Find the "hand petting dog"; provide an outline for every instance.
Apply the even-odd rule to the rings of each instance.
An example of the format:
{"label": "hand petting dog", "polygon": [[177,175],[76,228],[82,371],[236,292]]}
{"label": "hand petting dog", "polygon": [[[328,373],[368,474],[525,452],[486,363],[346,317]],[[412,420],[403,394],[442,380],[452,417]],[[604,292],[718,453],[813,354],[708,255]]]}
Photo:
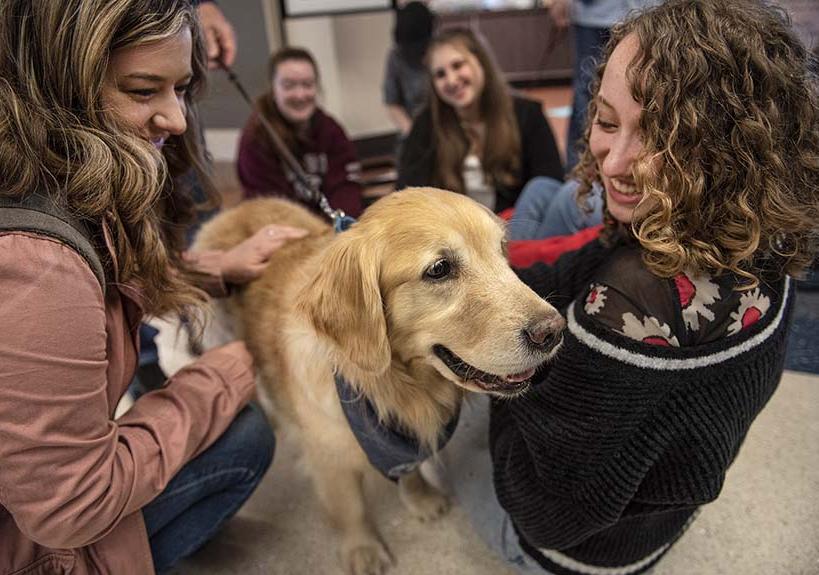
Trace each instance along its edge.
{"label": "hand petting dog", "polygon": [[228,250],[206,250],[185,252],[184,258],[189,264],[202,268],[219,270],[223,281],[229,284],[241,285],[258,278],[266,268],[270,258],[273,253],[291,240],[305,237],[309,233],[305,229],[282,225],[271,224],[263,227],[245,240]]}

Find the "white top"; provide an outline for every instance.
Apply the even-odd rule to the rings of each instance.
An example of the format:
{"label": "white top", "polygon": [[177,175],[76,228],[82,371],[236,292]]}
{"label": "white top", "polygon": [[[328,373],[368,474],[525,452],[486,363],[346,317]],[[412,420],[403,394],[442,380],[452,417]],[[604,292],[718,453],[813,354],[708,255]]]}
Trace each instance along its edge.
{"label": "white top", "polygon": [[495,200],[495,192],[494,188],[486,179],[479,157],[474,154],[468,154],[464,160],[463,169],[463,178],[466,195],[487,207],[494,210]]}

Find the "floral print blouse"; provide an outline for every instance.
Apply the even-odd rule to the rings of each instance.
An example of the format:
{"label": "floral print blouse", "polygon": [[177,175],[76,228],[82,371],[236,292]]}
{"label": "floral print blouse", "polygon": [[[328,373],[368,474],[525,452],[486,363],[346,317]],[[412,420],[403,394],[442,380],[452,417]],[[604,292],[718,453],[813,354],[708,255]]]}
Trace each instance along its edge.
{"label": "floral print blouse", "polygon": [[764,284],[749,290],[735,289],[739,284],[736,276],[729,273],[713,276],[703,273],[680,273],[672,278],[660,278],[651,273],[642,262],[639,249],[634,245],[618,248],[610,260],[596,276],[585,297],[584,312],[604,325],[632,339],[660,346],[692,346],[712,342],[738,333],[754,324],[767,314],[771,306],[771,297]]}

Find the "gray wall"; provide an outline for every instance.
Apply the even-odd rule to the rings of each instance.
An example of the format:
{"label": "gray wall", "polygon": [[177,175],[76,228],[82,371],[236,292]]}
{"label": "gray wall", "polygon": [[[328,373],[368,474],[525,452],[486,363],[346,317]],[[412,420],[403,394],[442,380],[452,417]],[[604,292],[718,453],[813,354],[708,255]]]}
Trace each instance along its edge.
{"label": "gray wall", "polygon": [[[266,11],[262,3],[267,0],[226,0],[218,4],[237,32],[238,53],[234,69],[247,90],[254,98],[265,90],[267,84],[266,75],[267,60],[271,51],[268,39],[268,23],[270,19],[270,11]],[[206,129],[235,129],[243,126],[249,113],[249,108],[221,70],[213,70],[209,75],[209,90],[206,98],[202,105],[202,111]],[[269,24],[279,25],[277,21]]]}

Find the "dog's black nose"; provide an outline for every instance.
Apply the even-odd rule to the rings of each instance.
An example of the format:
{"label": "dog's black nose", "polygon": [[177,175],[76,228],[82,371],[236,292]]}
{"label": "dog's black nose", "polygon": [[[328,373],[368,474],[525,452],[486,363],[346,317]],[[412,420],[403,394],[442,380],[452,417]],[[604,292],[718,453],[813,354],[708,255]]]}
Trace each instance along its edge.
{"label": "dog's black nose", "polygon": [[549,349],[559,337],[565,323],[562,317],[558,313],[554,315],[542,318],[531,323],[523,330],[527,344],[540,351],[545,351]]}

